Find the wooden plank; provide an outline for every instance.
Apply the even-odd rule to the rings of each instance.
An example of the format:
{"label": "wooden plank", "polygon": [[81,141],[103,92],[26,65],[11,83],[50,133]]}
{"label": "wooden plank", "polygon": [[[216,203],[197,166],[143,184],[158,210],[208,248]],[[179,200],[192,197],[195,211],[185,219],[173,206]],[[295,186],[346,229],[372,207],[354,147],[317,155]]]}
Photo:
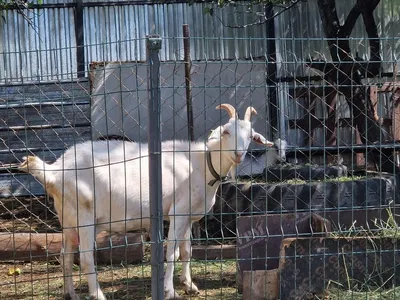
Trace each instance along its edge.
{"label": "wooden plank", "polygon": [[81,104],[79,105],[57,106],[28,106],[21,108],[6,108],[0,109],[0,127],[17,126],[27,126],[50,125],[66,125],[70,124],[74,126],[78,124],[90,122],[90,104]]}
{"label": "wooden plank", "polygon": [[4,104],[17,103],[25,104],[31,102],[54,101],[67,101],[87,99],[89,98],[89,84],[86,80],[81,82],[50,83],[43,84],[27,85],[5,86],[0,86],[0,103]]}
{"label": "wooden plank", "polygon": [[192,248],[192,258],[198,260],[204,260],[227,259],[235,259],[236,257],[236,245],[209,245],[205,246],[199,245],[193,245]]}
{"label": "wooden plank", "polygon": [[31,125],[27,125],[23,126],[19,125],[15,126],[0,126],[0,132],[8,132],[24,131],[31,130],[48,129],[52,129],[71,128],[84,127],[88,127],[92,124],[90,122],[86,122],[84,123],[74,124],[74,125],[70,123],[65,124],[51,124]]}
{"label": "wooden plank", "polygon": [[29,130],[10,132],[0,132],[0,146],[0,150],[14,149],[29,148],[41,148],[46,149],[68,147],[74,145],[75,143],[85,141],[91,138],[91,127],[71,127],[69,128],[49,129]]}
{"label": "wooden plank", "polygon": [[395,140],[399,140],[400,138],[400,88],[396,90],[396,91],[392,96],[393,105],[392,116],[392,121],[393,125],[391,128],[392,135]]}
{"label": "wooden plank", "polygon": [[377,113],[378,109],[378,88],[375,86],[370,86],[369,89],[370,98],[372,106],[374,117],[375,121],[379,122],[380,120],[380,119]]}
{"label": "wooden plank", "polygon": [[[0,260],[37,261],[53,261],[58,259],[62,248],[62,233],[0,233]],[[130,263],[137,263],[142,261],[144,254],[144,246],[143,241],[147,240],[147,234],[137,233],[126,233],[126,235],[110,235],[104,232],[97,234],[96,243],[97,243],[96,260],[99,263],[105,263],[127,261]],[[79,263],[79,254],[77,250],[73,258],[75,263]]]}
{"label": "wooden plank", "polygon": [[10,197],[13,196],[17,197],[22,196],[29,196],[33,195],[37,196],[41,196],[46,195],[42,184],[37,181],[32,175],[23,173],[10,173],[8,174],[0,174],[0,198]]}
{"label": "wooden plank", "polygon": [[393,92],[400,88],[400,81],[395,81],[393,82],[389,82],[383,83],[383,85],[382,86],[377,88],[377,92],[380,93]]}

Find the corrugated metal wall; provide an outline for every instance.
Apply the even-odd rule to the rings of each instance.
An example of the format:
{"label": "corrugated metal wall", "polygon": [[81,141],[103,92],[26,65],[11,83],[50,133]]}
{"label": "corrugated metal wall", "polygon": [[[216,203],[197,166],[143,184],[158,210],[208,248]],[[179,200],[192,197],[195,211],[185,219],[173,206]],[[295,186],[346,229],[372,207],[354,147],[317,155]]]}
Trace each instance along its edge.
{"label": "corrugated metal wall", "polygon": [[[171,4],[167,5],[157,5],[151,6],[139,5],[100,7],[91,7],[85,8],[85,42],[89,61],[104,61],[146,60],[145,44],[142,39],[148,34],[157,33],[166,39],[161,54],[161,60],[183,60],[182,24],[189,24],[191,35],[193,39],[191,45],[192,59],[198,60],[211,59],[232,59],[239,57],[261,56],[265,54],[265,39],[266,33],[265,26],[253,26],[247,29],[236,29],[227,27],[222,24],[220,19],[227,22],[235,16],[233,8],[223,11],[219,10],[212,16],[204,14],[205,4],[194,4],[190,6],[186,4]],[[243,19],[238,21],[244,24],[252,22],[255,17],[251,14],[243,14]]]}
{"label": "corrugated metal wall", "polygon": [[[234,29],[223,25],[220,20],[227,24],[234,22],[241,24],[253,22],[254,14],[237,14],[242,8],[235,8],[224,10],[217,10],[213,16],[204,14],[205,4],[165,4],[161,5],[136,5],[84,7],[84,29],[85,65],[87,70],[89,63],[93,61],[130,61],[146,59],[145,36],[152,33],[160,34],[165,40],[161,54],[161,60],[183,60],[182,24],[189,23],[191,38],[191,58],[197,60],[228,59],[256,57],[265,55],[265,42],[266,30],[265,26],[254,26],[244,29]],[[0,20],[1,41],[0,46],[0,83],[16,83],[75,79],[77,67],[74,8],[66,7],[64,8],[48,8],[36,9],[27,14],[32,18],[34,29],[14,10],[10,10],[5,13],[5,21]],[[45,4],[59,3],[59,0],[47,0]],[[68,1],[62,3],[73,3]]]}
{"label": "corrugated metal wall", "polygon": [[47,8],[43,9],[35,9],[27,13],[32,20],[34,27],[30,26],[16,10],[3,11],[3,18],[0,18],[0,31],[1,35],[0,50],[0,83],[18,83],[44,81],[64,80],[74,78],[76,71],[76,63],[74,21],[73,8],[64,8],[50,9]]}
{"label": "corrugated metal wall", "polygon": [[[85,68],[86,72],[91,61],[126,61],[145,60],[145,35],[153,33],[159,33],[164,39],[161,60],[183,60],[182,24],[188,23],[190,27],[191,41],[191,57],[195,60],[233,59],[266,56],[266,24],[238,29],[223,25],[246,24],[254,22],[254,13],[243,13],[245,7],[228,8],[215,11],[212,17],[203,13],[208,4],[192,4],[132,5],[94,6],[95,1],[87,0],[90,5],[84,7],[84,29]],[[35,28],[30,27],[15,10],[4,12],[4,20],[0,19],[0,83],[18,83],[44,81],[73,80],[77,77],[76,41],[74,23],[74,8],[64,7],[62,8],[45,8],[29,12]],[[316,0],[309,0],[298,5],[275,18],[279,72],[278,76],[287,76],[314,75],[303,64],[309,55],[330,58],[319,16]],[[375,11],[376,19],[381,40],[385,71],[391,71],[400,51],[399,33],[400,29],[400,1],[381,1]],[[278,95],[281,109],[281,126],[291,144],[302,145],[306,133],[298,129],[286,130],[287,120],[306,114],[304,108],[294,102],[288,92],[290,84],[280,84]],[[360,17],[352,33],[351,45],[361,57],[367,58],[369,50],[364,26]],[[336,2],[340,19],[344,20],[349,9],[355,0]],[[338,105],[339,117],[351,117],[344,99],[340,99]],[[341,132],[337,133],[347,145],[353,140],[354,136],[351,132]],[[316,117],[326,117],[326,111],[320,104]],[[72,3],[72,1],[48,0],[44,4],[61,3]],[[381,101],[380,111],[387,111],[387,101]],[[322,129],[317,138],[323,143],[324,135]],[[260,11],[260,7],[254,6],[253,11]]]}

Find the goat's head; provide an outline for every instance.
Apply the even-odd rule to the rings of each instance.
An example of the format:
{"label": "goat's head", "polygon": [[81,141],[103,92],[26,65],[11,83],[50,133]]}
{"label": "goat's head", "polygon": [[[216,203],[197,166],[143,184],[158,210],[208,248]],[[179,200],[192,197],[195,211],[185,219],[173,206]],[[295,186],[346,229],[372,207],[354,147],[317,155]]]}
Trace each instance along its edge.
{"label": "goat's head", "polygon": [[272,147],[276,148],[277,152],[277,157],[278,161],[283,162],[287,161],[286,160],[286,155],[287,143],[286,141],[279,138],[274,141],[274,146]]}
{"label": "goat's head", "polygon": [[253,107],[248,107],[245,113],[244,119],[240,120],[234,107],[229,104],[221,104],[216,107],[216,109],[224,109],[228,112],[230,119],[225,125],[220,126],[213,131],[209,137],[208,144],[212,143],[213,140],[220,142],[221,155],[225,157],[235,165],[239,164],[243,161],[249,145],[251,141],[270,147],[272,147],[274,144],[258,133],[252,128],[252,124],[250,120],[252,115],[257,113]]}

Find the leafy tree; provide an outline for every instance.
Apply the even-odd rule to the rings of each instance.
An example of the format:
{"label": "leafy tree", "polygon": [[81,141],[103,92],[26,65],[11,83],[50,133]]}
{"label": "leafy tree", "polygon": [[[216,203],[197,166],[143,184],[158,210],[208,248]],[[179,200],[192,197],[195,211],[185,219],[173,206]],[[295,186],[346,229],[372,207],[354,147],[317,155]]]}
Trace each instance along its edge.
{"label": "leafy tree", "polygon": [[[27,14],[27,10],[31,5],[31,3],[29,3],[29,0],[0,0],[0,10],[1,12],[5,11],[9,9],[16,9],[19,14],[28,22],[28,24],[34,28],[34,25],[31,19]],[[38,0],[38,4],[42,4],[42,0]],[[2,17],[5,22],[5,18],[2,12]]]}
{"label": "leafy tree", "polygon": [[[323,78],[336,88],[339,93],[343,94],[350,108],[354,122],[360,134],[362,144],[377,142],[383,137],[387,137],[387,133],[382,128],[368,91],[368,85],[364,84],[362,79],[382,76],[382,64],[380,40],[377,27],[373,13],[381,0],[357,0],[353,7],[349,7],[349,13],[344,21],[340,22],[337,12],[335,0],[317,0],[320,17],[329,48],[332,60],[330,62],[319,59],[310,58],[306,65],[322,73]],[[250,9],[255,4],[261,4],[262,7],[273,6],[276,12],[270,15],[265,15],[265,10],[258,13],[259,19],[252,24],[237,25],[223,24],[226,26],[238,28],[262,24],[298,4],[308,0],[291,0],[287,1],[271,0],[253,0],[246,3]],[[369,61],[365,61],[353,54],[350,45],[350,36],[358,17],[362,17],[365,29],[368,36],[370,55]],[[211,2],[220,9],[230,5],[240,5],[235,1],[221,0]],[[393,164],[389,160],[381,163],[381,170],[393,172]],[[379,158],[371,154],[370,156],[378,166]],[[214,8],[207,8],[206,13],[214,14]]]}

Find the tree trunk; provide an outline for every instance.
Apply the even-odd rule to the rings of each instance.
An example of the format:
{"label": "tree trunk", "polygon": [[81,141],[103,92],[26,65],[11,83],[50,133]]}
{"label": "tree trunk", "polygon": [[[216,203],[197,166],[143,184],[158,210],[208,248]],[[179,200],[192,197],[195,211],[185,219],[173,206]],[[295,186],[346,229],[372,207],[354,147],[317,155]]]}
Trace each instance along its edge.
{"label": "tree trunk", "polygon": [[[381,68],[380,43],[376,24],[372,13],[381,0],[358,0],[350,12],[343,25],[340,25],[336,10],[335,0],[318,0],[318,5],[323,26],[326,37],[329,38],[328,43],[333,63],[328,63],[315,60],[311,62],[310,67],[317,69],[325,73],[325,78],[330,82],[337,86],[339,91],[344,95],[351,111],[354,123],[358,130],[363,144],[367,144],[381,141],[385,137],[385,133],[375,118],[376,112],[368,92],[368,87],[362,83],[362,78],[374,77],[380,74]],[[369,38],[370,50],[370,61],[361,62],[356,60],[351,53],[349,37],[360,14],[362,15],[365,27]],[[377,157],[371,156],[377,162]]]}

